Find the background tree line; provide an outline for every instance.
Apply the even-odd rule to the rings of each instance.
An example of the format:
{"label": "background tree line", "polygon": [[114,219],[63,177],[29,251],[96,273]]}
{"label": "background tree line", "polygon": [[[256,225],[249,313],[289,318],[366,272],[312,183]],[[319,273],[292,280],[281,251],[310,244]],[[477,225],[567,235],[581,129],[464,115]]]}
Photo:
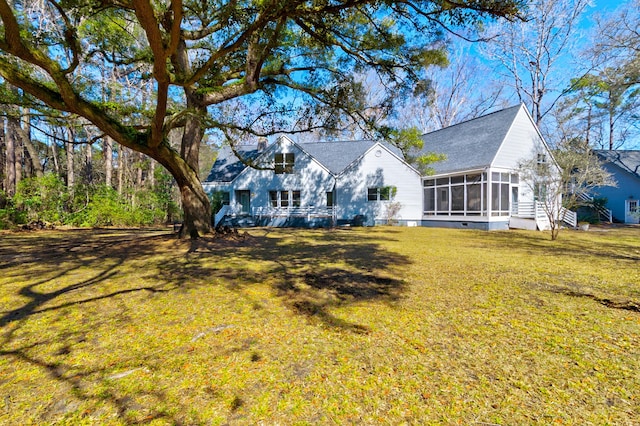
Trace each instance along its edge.
{"label": "background tree line", "polygon": [[[95,129],[72,117],[43,115],[36,110],[13,105],[5,105],[4,112],[0,117],[0,228],[36,222],[80,226],[135,226],[167,223],[181,219],[179,195],[173,177],[149,157],[118,144],[107,136],[96,134]],[[205,144],[203,163],[211,163],[215,151]],[[204,165],[202,173],[206,174],[208,165]]]}
{"label": "background tree line", "polygon": [[[638,36],[640,0],[630,0],[609,14],[590,16],[589,1],[556,0],[449,2],[445,0],[380,2],[372,0],[312,1],[175,2],[152,4],[146,1],[86,3],[0,0],[3,33],[0,39],[0,101],[4,104],[0,129],[1,205],[5,217],[22,220],[50,216],[35,212],[38,179],[57,188],[56,207],[39,209],[52,211],[55,222],[91,225],[159,222],[175,219],[178,203],[186,214],[183,235],[196,236],[210,231],[210,204],[199,183],[213,161],[208,141],[233,144],[283,132],[314,139],[357,137],[381,137],[410,148],[420,141],[400,138],[444,127],[520,101],[526,104],[549,144],[556,149],[633,148],[638,139]],[[111,215],[95,212],[113,206]],[[595,22],[587,32],[585,23],[588,18]],[[172,181],[179,187],[179,198],[171,186]],[[409,124],[418,129],[402,133]],[[143,206],[152,213],[141,214]]]}

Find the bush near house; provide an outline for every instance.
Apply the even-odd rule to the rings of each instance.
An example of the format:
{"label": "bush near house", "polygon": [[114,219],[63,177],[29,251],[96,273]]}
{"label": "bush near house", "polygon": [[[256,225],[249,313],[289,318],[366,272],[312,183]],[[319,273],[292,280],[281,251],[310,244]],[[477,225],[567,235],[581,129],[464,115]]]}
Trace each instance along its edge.
{"label": "bush near house", "polygon": [[59,176],[49,173],[40,178],[36,177],[20,181],[15,195],[9,198],[0,193],[0,215],[0,230],[35,222],[42,222],[57,225],[68,225],[84,227],[111,226],[147,226],[167,223],[180,216],[179,209],[171,197],[171,184],[162,174],[156,174],[156,187],[131,190],[120,195],[113,187],[102,184],[78,184],[70,191]]}

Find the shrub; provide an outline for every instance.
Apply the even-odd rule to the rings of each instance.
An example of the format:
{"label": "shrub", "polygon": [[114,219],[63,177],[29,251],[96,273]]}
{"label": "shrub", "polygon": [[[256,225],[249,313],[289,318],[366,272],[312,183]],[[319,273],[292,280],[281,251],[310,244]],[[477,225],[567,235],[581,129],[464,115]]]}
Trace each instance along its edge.
{"label": "shrub", "polygon": [[[129,196],[121,196],[111,186],[99,185],[89,188],[85,188],[85,194],[77,196],[76,201],[77,209],[70,221],[75,226],[95,227],[102,226],[146,226],[165,222],[167,218],[166,200],[159,194],[151,190],[140,190]],[[79,206],[80,200],[85,195],[87,200],[85,206]]]}
{"label": "shrub", "polygon": [[64,183],[59,177],[52,173],[48,173],[41,177],[28,178],[20,181],[17,188],[13,201],[16,211],[14,217],[16,223],[39,221],[58,223],[63,223],[65,219],[65,205],[69,197],[67,189]]}

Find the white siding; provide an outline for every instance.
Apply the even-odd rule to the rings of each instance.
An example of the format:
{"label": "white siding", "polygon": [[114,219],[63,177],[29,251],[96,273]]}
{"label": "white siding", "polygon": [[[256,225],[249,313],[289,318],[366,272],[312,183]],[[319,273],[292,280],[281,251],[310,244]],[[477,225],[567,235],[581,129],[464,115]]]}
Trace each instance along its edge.
{"label": "white siding", "polygon": [[[251,168],[245,169],[233,182],[233,191],[244,190],[251,190],[251,208],[270,207],[269,191],[301,191],[301,207],[321,207],[326,206],[326,192],[333,190],[334,180],[330,173],[286,138],[281,138],[273,146],[269,147],[267,154],[272,160],[275,153],[294,153],[294,173],[275,174],[273,170],[259,170]],[[232,204],[235,200],[235,193],[231,193]]]}
{"label": "white siding", "polygon": [[357,215],[365,215],[368,224],[373,224],[374,220],[382,221],[387,219],[386,206],[391,202],[383,201],[367,201],[367,188],[392,186],[398,188],[393,202],[401,203],[401,210],[396,219],[404,221],[417,221],[421,219],[422,213],[422,188],[421,179],[418,173],[406,163],[390,152],[380,144],[376,144],[361,158],[348,167],[343,173],[338,176],[337,187],[337,218],[342,219],[352,219]]}
{"label": "white siding", "polygon": [[[537,159],[538,154],[544,154],[548,163],[553,167],[555,166],[555,161],[546,144],[537,129],[526,108],[522,105],[512,124],[510,129],[505,138],[492,163],[492,168],[496,171],[517,171],[521,162]],[[532,190],[533,184],[529,182],[525,182],[521,180],[519,186],[519,202],[525,203],[534,201],[534,195]]]}
{"label": "white siding", "polygon": [[495,168],[512,169],[516,169],[521,161],[536,158],[538,153],[544,151],[546,152],[547,148],[524,107],[522,106],[494,159],[491,166]]}

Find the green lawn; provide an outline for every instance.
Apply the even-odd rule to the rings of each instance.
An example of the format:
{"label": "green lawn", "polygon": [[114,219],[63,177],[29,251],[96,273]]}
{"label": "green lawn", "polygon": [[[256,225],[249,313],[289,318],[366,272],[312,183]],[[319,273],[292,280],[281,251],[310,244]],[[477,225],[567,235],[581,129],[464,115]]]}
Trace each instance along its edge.
{"label": "green lawn", "polygon": [[563,231],[554,243],[545,232],[486,232],[415,228],[379,227],[330,230],[253,229],[235,238],[179,241],[164,230],[86,230],[0,233],[0,424],[395,424],[533,425],[542,424],[640,425],[640,228],[598,229],[587,232]]}

